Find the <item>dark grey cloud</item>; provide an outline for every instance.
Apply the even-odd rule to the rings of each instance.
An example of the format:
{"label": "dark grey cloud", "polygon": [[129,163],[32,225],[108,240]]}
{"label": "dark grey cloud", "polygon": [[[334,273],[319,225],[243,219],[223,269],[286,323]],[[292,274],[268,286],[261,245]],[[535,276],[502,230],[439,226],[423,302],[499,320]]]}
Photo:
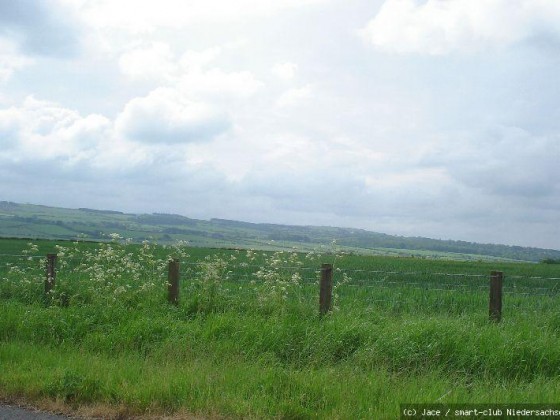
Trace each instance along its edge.
{"label": "dark grey cloud", "polygon": [[[350,226],[397,234],[558,247],[560,207],[560,107],[559,56],[554,49],[556,32],[539,40],[548,48],[535,48],[534,39],[523,36],[509,46],[467,54],[461,43],[448,55],[438,56],[386,54],[361,41],[357,33],[385,0],[359,0],[350,8],[342,2],[325,2],[321,9],[284,13],[276,19],[257,19],[246,24],[194,25],[131,33],[133,26],[144,27],[119,0],[103,11],[90,1],[74,16],[63,6],[72,2],[56,0],[0,0],[0,36],[14,52],[4,62],[19,54],[40,55],[30,60],[38,64],[10,79],[0,97],[0,195],[3,199],[73,207],[95,207],[129,211],[165,211],[200,218],[216,217],[261,222]],[[136,73],[153,64],[155,76],[148,80],[129,78],[118,58],[131,51],[160,42],[169,53],[160,58],[128,63]],[[309,100],[292,107],[277,108],[279,96],[309,85]],[[67,56],[79,50],[81,29],[71,22],[84,22],[87,39],[101,44],[88,43],[89,52],[67,60],[51,60],[49,56]],[[29,94],[59,103],[59,107],[32,101],[16,120],[10,107]],[[282,62],[294,62],[298,70],[290,80],[279,80],[271,70]],[[180,60],[184,53],[221,50],[203,63]],[[123,14],[118,16],[103,12],[112,9]]]}
{"label": "dark grey cloud", "polygon": [[[222,174],[209,167],[192,168],[175,159],[168,153],[161,152],[157,161],[146,161],[134,166],[124,167],[100,167],[93,161],[85,160],[76,165],[64,157],[36,158],[16,161],[0,156],[0,178],[4,180],[0,185],[0,195],[2,199],[19,202],[27,202],[74,208],[83,207],[88,203],[95,207],[134,212],[168,212],[185,214],[192,217],[205,218],[212,216],[226,216],[218,210],[227,203],[236,201],[236,197],[231,192],[231,187]],[[213,212],[208,212],[208,208],[212,208]]]}
{"label": "dark grey cloud", "polygon": [[[505,127],[499,126],[489,128],[484,131],[473,132],[463,145],[454,140],[452,145],[432,162],[446,167],[449,174],[462,184],[499,197],[509,197],[520,200],[543,200],[556,197],[560,191],[560,139],[559,135],[540,136],[517,127]],[[454,145],[458,150],[453,150]],[[560,210],[560,199],[558,205]]]}
{"label": "dark grey cloud", "polygon": [[16,39],[20,44],[22,51],[31,55],[35,54],[49,56],[71,56],[77,54],[80,44],[80,29],[68,10],[65,10],[52,0],[0,0],[0,35]]}

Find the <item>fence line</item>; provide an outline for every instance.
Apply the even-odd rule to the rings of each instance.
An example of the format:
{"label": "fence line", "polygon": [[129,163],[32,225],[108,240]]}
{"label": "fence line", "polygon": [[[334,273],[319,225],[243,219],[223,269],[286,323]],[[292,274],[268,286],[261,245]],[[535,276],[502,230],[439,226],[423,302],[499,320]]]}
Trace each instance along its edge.
{"label": "fence line", "polygon": [[8,257],[19,258],[17,257],[30,258],[35,259],[46,258],[45,256],[35,255],[17,254],[0,254],[0,257]]}
{"label": "fence line", "polygon": [[[370,270],[362,269],[338,268],[333,269],[334,274],[341,273],[354,273],[377,274],[383,274],[405,276],[437,276],[454,277],[477,278],[487,278],[488,274],[468,273],[456,273],[421,271]],[[549,277],[522,275],[506,275],[507,280],[536,280],[559,281],[560,277]],[[286,270],[313,271],[319,274],[321,269],[317,267],[299,266],[274,266],[275,269]],[[45,259],[45,256],[37,255],[13,254],[0,254],[0,257],[35,259]],[[241,263],[236,265],[228,264],[229,269],[239,269],[252,268],[265,269],[267,268],[263,265]],[[185,261],[179,262],[183,266],[203,266],[208,264],[208,262],[202,261],[195,262]],[[72,261],[84,261],[84,257],[75,257],[69,258],[61,255],[59,259],[65,262]]]}
{"label": "fence line", "polygon": [[[356,272],[374,274],[383,274],[406,275],[431,275],[438,276],[461,277],[485,278],[489,275],[486,274],[458,273],[433,272],[425,271],[420,272],[418,271],[407,272],[405,271],[394,271],[372,270],[350,269],[340,269],[340,271],[345,272]],[[529,276],[512,275],[508,275],[507,278],[510,279],[531,279],[554,280],[560,280],[560,277],[551,277]]]}
{"label": "fence line", "polygon": [[[251,264],[243,263],[231,264],[231,260],[224,259],[226,272],[228,276],[227,280],[237,281],[248,280],[252,283],[260,280],[257,274],[263,270],[283,270],[287,272],[315,272],[318,277],[304,277],[300,275],[299,279],[309,281],[319,286],[319,312],[321,317],[331,310],[334,286],[333,279],[334,275],[343,275],[343,280],[338,284],[353,287],[388,289],[395,289],[395,286],[438,292],[458,292],[488,290],[488,285],[445,283],[440,283],[430,279],[424,282],[396,281],[390,281],[386,278],[376,281],[369,278],[352,279],[346,276],[349,273],[360,273],[361,276],[368,275],[400,276],[405,277],[414,276],[446,277],[472,279],[488,279],[488,275],[469,273],[449,273],[443,272],[380,270],[348,269],[333,269],[333,264],[322,264],[320,268],[295,265],[287,266],[279,265]],[[556,285],[551,289],[544,287],[538,287],[534,288],[516,285],[503,287],[504,272],[492,271],[490,275],[489,319],[495,322],[500,322],[502,314],[502,294],[526,296],[559,296]],[[181,276],[180,265],[186,266],[191,275],[196,272],[192,267],[202,268],[214,261],[181,262],[177,259],[168,260],[168,300],[170,304],[178,305],[181,278],[185,278],[185,273]],[[45,298],[55,288],[57,254],[53,253],[45,257],[36,255],[14,254],[0,254],[4,258],[46,259]],[[527,276],[513,275],[507,279],[518,280],[523,279],[553,281],[560,280],[558,277]],[[377,302],[387,302],[393,303],[401,302],[394,299],[378,299]],[[547,291],[550,293],[523,293],[528,290],[535,291]],[[66,259],[84,262],[84,257]],[[81,265],[70,269],[70,272],[82,267]],[[7,267],[13,266],[13,263],[6,263]],[[259,269],[255,272],[250,273],[251,269]],[[166,260],[159,259],[158,264]],[[154,269],[151,275],[155,275]],[[396,296],[402,296],[401,292]],[[64,261],[63,257],[59,259]]]}
{"label": "fence line", "polygon": [[[296,266],[274,266],[274,268],[289,270],[315,271],[319,273],[320,269],[314,267]],[[267,268],[263,265],[248,264],[244,263],[240,263],[237,265],[233,265],[232,269],[233,268],[241,268],[239,269],[248,268],[254,268],[263,269]],[[181,265],[203,266],[212,262],[213,261],[191,262],[181,261]],[[228,264],[229,268],[232,266]]]}
{"label": "fence line", "polygon": [[485,274],[457,273],[432,272],[426,271],[396,271],[374,270],[354,269],[338,268],[335,270],[339,272],[354,273],[382,274],[401,275],[435,275],[446,276],[467,277],[471,277],[478,278],[488,276]]}
{"label": "fence line", "polygon": [[[458,273],[437,272],[423,271],[399,271],[377,270],[354,269],[342,268],[336,268],[332,271],[335,275],[344,273],[381,274],[405,276],[437,276],[467,278],[487,278],[488,274]],[[534,280],[559,281],[560,277],[551,277],[520,275],[506,275],[507,280]],[[320,273],[320,268],[315,267],[297,266],[274,266],[275,269],[284,270],[312,271],[318,274]],[[237,265],[228,264],[229,271],[234,270],[240,270],[248,268],[266,269],[267,267],[263,265],[246,264],[242,263]],[[35,259],[45,259],[46,256],[17,254],[0,254],[0,257]],[[196,262],[180,261],[181,266],[203,266],[208,264],[208,262]],[[83,257],[70,258],[64,257],[59,257],[60,260],[65,262],[74,261],[84,261]],[[352,281],[363,281],[368,282],[372,280],[365,278],[356,279],[352,278]],[[415,284],[403,282],[402,284]]]}
{"label": "fence line", "polygon": [[508,279],[519,279],[538,280],[560,280],[560,277],[550,277],[530,276],[507,276]]}

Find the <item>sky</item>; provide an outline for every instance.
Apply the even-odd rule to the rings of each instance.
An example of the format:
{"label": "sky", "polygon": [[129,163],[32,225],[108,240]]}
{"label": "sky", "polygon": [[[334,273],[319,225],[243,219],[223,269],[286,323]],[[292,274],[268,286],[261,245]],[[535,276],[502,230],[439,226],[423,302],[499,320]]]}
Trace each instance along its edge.
{"label": "sky", "polygon": [[391,234],[560,249],[560,1],[549,0],[0,0],[0,200],[75,208],[84,207],[140,213],[167,212],[201,219],[222,218],[254,222],[352,227]]}

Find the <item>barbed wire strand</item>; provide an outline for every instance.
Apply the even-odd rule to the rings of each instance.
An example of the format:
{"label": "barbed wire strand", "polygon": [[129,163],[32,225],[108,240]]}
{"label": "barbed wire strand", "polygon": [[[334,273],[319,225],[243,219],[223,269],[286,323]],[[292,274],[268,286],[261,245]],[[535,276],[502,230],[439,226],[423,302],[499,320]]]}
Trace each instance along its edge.
{"label": "barbed wire strand", "polygon": [[[394,282],[387,282],[386,280],[376,281],[369,279],[358,279],[358,281],[370,283],[368,285],[360,284],[344,284],[344,286],[368,288],[388,289],[395,290],[394,285],[403,286],[413,289],[419,289],[423,291],[452,292],[460,291],[463,292],[470,291],[487,290],[487,286],[479,286],[472,289],[472,285],[448,283],[442,285],[451,287],[441,288],[442,284],[437,284],[441,287],[429,287],[430,283]],[[355,272],[375,274],[390,274],[409,275],[413,274],[464,277],[487,277],[487,275],[459,273],[425,272],[409,272],[374,270],[363,270],[359,269],[353,270],[347,269],[343,270],[339,269],[334,273],[349,272]],[[558,294],[548,293],[535,293],[523,292],[520,290],[546,290],[555,292],[555,289],[541,288],[515,287],[507,288],[503,293],[509,295],[540,297],[545,296],[551,298],[558,297]],[[276,269],[314,271],[319,274],[320,269],[310,267],[292,266],[277,266]],[[506,276],[511,279],[550,280],[560,280],[560,278],[551,278],[536,276],[517,276]],[[35,256],[20,254],[0,254],[0,257],[25,258],[25,260],[33,259],[46,258],[43,256]],[[253,275],[245,274],[240,275],[236,273],[234,281],[245,280],[249,280],[255,283],[254,272]],[[238,293],[240,290],[244,294],[255,294],[256,290],[233,286]],[[264,269],[263,265],[253,265],[245,264],[240,267],[229,267],[233,269],[240,268],[255,268]],[[307,286],[317,283],[318,278],[312,278],[306,277],[301,279],[310,282],[303,285]],[[191,266],[201,266],[207,264],[207,262],[183,262],[184,265]],[[371,302],[381,302],[400,303],[403,301],[397,301],[393,299],[376,299]],[[83,262],[84,257],[77,257],[73,258],[65,258],[65,261],[78,261]],[[155,274],[155,264],[152,268],[152,274]],[[163,269],[159,274],[163,274]]]}
{"label": "barbed wire strand", "polygon": [[[490,274],[458,273],[420,271],[406,271],[384,270],[371,270],[359,269],[337,268],[334,273],[341,274],[356,273],[378,275],[418,276],[437,276],[452,277],[475,278],[489,278]],[[268,267],[265,265],[259,265],[242,263],[238,265],[229,266],[230,270],[234,270],[256,268],[260,270],[274,269],[285,270],[312,271],[316,273],[320,273],[321,269],[316,267],[296,266],[280,266]],[[504,278],[514,280],[532,280],[559,281],[560,277],[552,277],[521,275],[509,275],[505,274]],[[27,260],[44,259],[46,256],[36,255],[14,254],[0,254],[0,258],[21,258]],[[84,257],[58,257],[67,262],[79,262],[84,265]],[[195,262],[181,261],[180,264],[186,266],[203,266],[209,263],[204,261]],[[371,279],[358,279],[360,280],[351,279],[354,281],[371,281]],[[409,284],[404,282],[401,284]]]}

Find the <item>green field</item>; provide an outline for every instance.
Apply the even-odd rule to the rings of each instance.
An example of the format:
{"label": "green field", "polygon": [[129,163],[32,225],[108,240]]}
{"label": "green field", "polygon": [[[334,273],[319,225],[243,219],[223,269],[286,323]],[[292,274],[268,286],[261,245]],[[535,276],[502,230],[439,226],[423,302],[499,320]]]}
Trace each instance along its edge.
{"label": "green field", "polygon": [[[0,240],[0,399],[25,400],[44,406],[59,407],[75,412],[108,417],[157,416],[228,418],[399,418],[400,403],[558,403],[560,392],[560,266],[551,264],[456,261],[345,255],[334,247],[324,247],[314,252],[271,252],[126,244],[119,240],[104,244],[43,241]],[[318,317],[318,273],[322,263],[335,264],[334,310],[325,317]],[[504,303],[502,323],[488,321],[488,286],[490,270],[504,271]],[[166,303],[168,258],[180,260],[181,274],[180,302],[177,306]],[[44,254],[58,252],[56,288],[44,297]]]}
{"label": "green field", "polygon": [[190,246],[219,248],[236,247],[265,250],[290,250],[294,247],[306,251],[311,251],[321,246],[327,246],[335,239],[340,249],[362,255],[396,256],[475,261],[527,261],[538,262],[547,258],[560,260],[560,250],[490,244],[473,243],[464,241],[440,240],[418,237],[402,237],[359,229],[322,226],[296,226],[261,223],[252,223],[220,219],[200,220],[174,214],[132,214],[112,210],[72,209],[0,201],[0,237],[7,238],[57,239],[68,240],[84,238],[95,241],[107,241],[110,234],[115,232],[138,243],[144,240],[156,241],[160,243],[171,244],[177,241],[188,241]]}

